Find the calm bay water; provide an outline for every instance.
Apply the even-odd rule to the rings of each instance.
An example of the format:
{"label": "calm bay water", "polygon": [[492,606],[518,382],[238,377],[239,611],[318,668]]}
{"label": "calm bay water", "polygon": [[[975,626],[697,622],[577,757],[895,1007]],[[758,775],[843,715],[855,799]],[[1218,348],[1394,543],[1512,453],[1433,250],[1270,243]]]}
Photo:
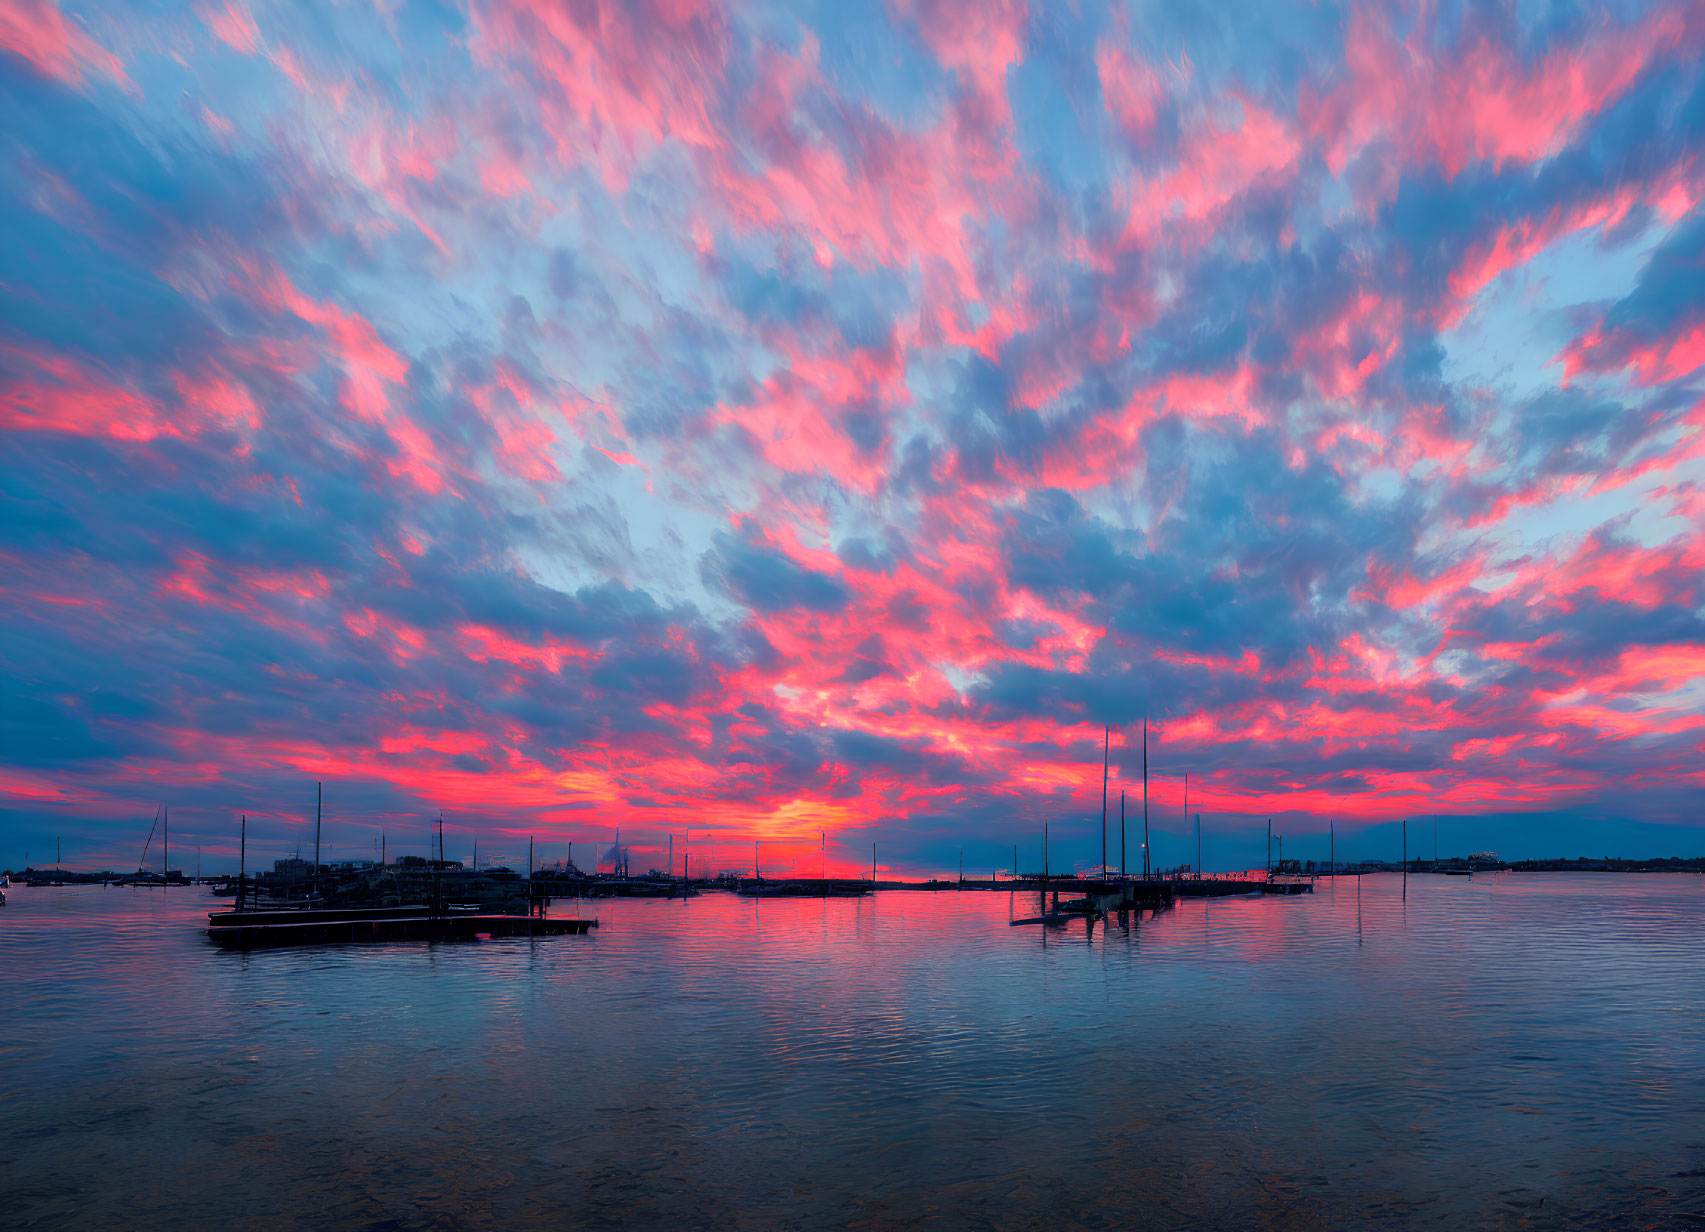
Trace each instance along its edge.
{"label": "calm bay water", "polygon": [[1193,901],[1129,930],[1009,928],[1006,894],[886,892],[866,901],[601,901],[602,928],[588,937],[221,953],[196,931],[216,901],[195,890],[14,889],[0,921],[0,1226],[495,1229],[646,1226],[723,1228],[1074,1227],[1699,1227],[1705,1200],[1705,877],[1511,874],[1446,879],[1375,877],[1324,884],[1314,898]]}

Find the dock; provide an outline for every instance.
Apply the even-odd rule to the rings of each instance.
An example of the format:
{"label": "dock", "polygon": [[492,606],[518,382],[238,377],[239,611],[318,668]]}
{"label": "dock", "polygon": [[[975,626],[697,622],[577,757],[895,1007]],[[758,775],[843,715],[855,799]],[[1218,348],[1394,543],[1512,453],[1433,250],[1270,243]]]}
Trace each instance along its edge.
{"label": "dock", "polygon": [[1229,877],[1204,877],[1200,878],[1181,878],[1171,882],[1176,896],[1182,898],[1202,898],[1232,896],[1251,894],[1294,895],[1314,893],[1312,880],[1300,878],[1295,880]]}
{"label": "dock", "polygon": [[437,912],[422,906],[391,908],[222,912],[209,914],[208,938],[224,949],[245,949],[350,942],[416,940],[469,940],[496,937],[546,937],[584,934],[598,925],[594,918],[554,918],[532,915]]}

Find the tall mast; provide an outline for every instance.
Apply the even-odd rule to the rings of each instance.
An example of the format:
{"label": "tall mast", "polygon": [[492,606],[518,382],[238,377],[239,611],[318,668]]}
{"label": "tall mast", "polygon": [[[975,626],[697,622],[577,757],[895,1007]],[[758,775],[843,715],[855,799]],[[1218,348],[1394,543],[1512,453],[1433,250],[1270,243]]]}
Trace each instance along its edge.
{"label": "tall mast", "polygon": [[162,888],[165,888],[166,880],[169,876],[169,806],[162,805],[163,819],[163,833],[164,849],[162,879]]}
{"label": "tall mast", "polygon": [[323,782],[316,781],[316,824],[315,847],[314,888],[316,896],[320,893],[320,849],[323,795]]}
{"label": "tall mast", "polygon": [[[162,806],[157,806],[155,817],[152,822],[148,838],[145,842],[144,850],[139,860],[138,874],[142,872],[145,867],[148,852],[151,845],[152,838],[160,825]],[[26,850],[25,866],[28,867],[28,854]]]}
{"label": "tall mast", "polygon": [[[1189,821],[1188,796],[1188,771],[1184,772],[1184,819],[1188,827]],[[1198,867],[1196,871],[1200,873],[1199,863],[1198,859]]]}
{"label": "tall mast", "polygon": [[1101,875],[1105,877],[1107,868],[1107,796],[1110,725],[1104,725],[1104,748],[1101,844]]}
{"label": "tall mast", "polygon": [[1126,876],[1127,869],[1126,852],[1126,792],[1122,788],[1120,798],[1120,829],[1121,877]]}
{"label": "tall mast", "polygon": [[240,854],[239,877],[238,910],[242,909],[243,890],[246,884],[246,814],[244,814],[241,821],[240,836]]}
{"label": "tall mast", "polygon": [[1148,721],[1145,715],[1143,734],[1143,751],[1142,764],[1144,807],[1144,877],[1150,875],[1151,865],[1150,834],[1149,827],[1148,774]]}

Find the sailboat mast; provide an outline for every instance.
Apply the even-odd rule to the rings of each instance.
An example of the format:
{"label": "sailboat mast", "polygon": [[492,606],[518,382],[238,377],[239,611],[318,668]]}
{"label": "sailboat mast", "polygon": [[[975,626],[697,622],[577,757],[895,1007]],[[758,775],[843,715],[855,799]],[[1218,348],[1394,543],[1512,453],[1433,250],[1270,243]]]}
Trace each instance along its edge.
{"label": "sailboat mast", "polygon": [[[144,850],[139,860],[138,874],[145,868],[148,852],[151,846],[151,841],[159,826],[161,817],[161,806],[157,806],[155,818],[153,820],[148,837],[145,841]],[[25,864],[28,865],[27,850]]]}
{"label": "sailboat mast", "polygon": [[1101,852],[1101,875],[1105,877],[1107,868],[1107,809],[1108,799],[1107,794],[1110,733],[1110,725],[1104,725],[1103,797],[1102,801]]}
{"label": "sailboat mast", "polygon": [[1120,798],[1121,877],[1125,877],[1127,873],[1126,844],[1126,792],[1122,788]]}
{"label": "sailboat mast", "polygon": [[315,844],[314,891],[317,897],[320,889],[320,850],[323,796],[323,782],[316,781],[316,821]]}
{"label": "sailboat mast", "polygon": [[162,873],[162,888],[165,888],[166,881],[169,876],[169,806],[162,806],[163,820],[163,835],[164,849]]}
{"label": "sailboat mast", "polygon": [[244,814],[241,821],[240,832],[240,847],[238,893],[238,910],[242,909],[244,896],[243,892],[246,885],[246,814]]}
{"label": "sailboat mast", "polygon": [[1148,786],[1148,721],[1145,715],[1143,734],[1143,752],[1142,761],[1144,828],[1144,877],[1149,876],[1151,868]]}

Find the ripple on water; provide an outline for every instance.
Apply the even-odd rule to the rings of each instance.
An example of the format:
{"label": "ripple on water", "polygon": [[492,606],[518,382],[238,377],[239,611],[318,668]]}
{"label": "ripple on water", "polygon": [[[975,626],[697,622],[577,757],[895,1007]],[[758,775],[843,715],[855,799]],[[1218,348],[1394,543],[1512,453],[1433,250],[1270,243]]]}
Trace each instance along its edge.
{"label": "ripple on water", "polygon": [[864,900],[600,902],[604,926],[590,937],[223,954],[196,932],[212,902],[198,892],[18,889],[0,918],[0,981],[8,990],[7,1030],[0,1032],[0,1169],[9,1217],[27,1225],[158,1227],[223,1219],[264,1227],[508,1228],[647,1225],[899,1228],[934,1218],[950,1226],[1597,1227],[1705,1211],[1705,1025],[1705,895],[1700,877],[1518,876],[1457,880],[1373,877],[1303,898],[1193,901],[1130,930],[1009,928],[1007,895],[886,893]]}

